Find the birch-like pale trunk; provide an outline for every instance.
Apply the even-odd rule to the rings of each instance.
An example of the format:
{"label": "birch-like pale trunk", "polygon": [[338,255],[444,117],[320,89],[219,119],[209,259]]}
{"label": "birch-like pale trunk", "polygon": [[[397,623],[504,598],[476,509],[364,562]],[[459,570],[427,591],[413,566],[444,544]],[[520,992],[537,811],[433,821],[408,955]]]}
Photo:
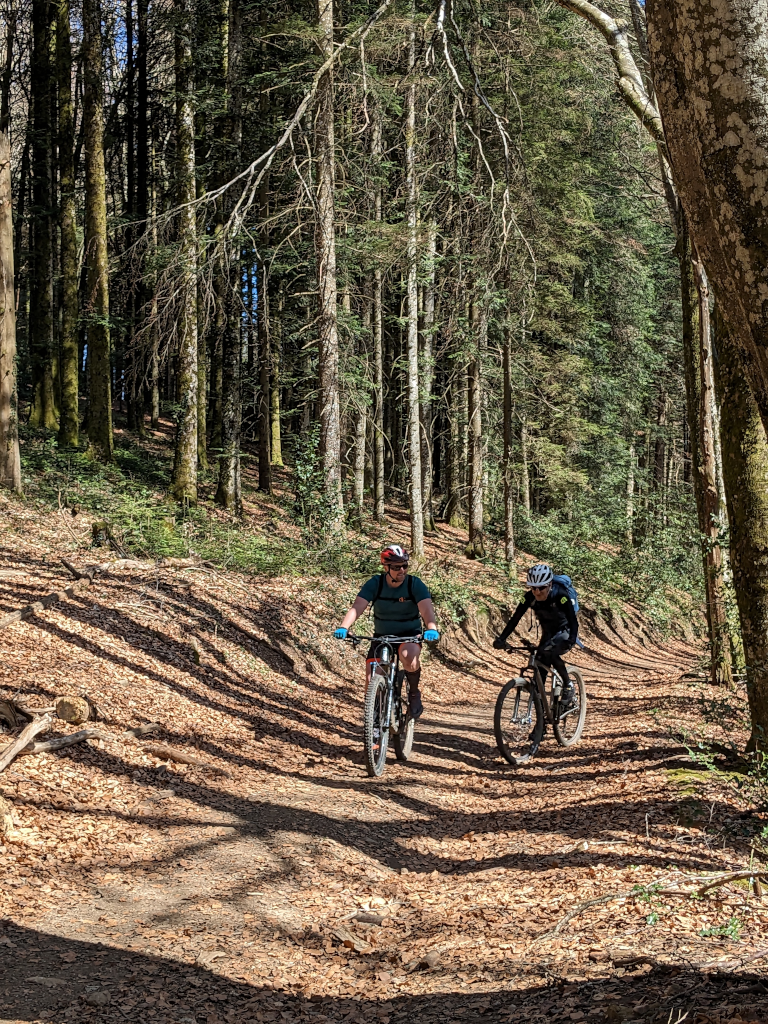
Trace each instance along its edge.
{"label": "birch-like pale trunk", "polygon": [[270,391],[270,460],[272,465],[279,468],[283,468],[281,429],[282,424],[280,391],[281,387],[281,374],[283,327],[283,319],[285,300],[285,286],[282,280],[278,292],[277,320],[274,325],[276,337],[272,346],[271,356]]}
{"label": "birch-like pale trunk", "polygon": [[176,96],[175,126],[176,142],[176,202],[180,209],[177,215],[179,274],[176,329],[178,349],[178,366],[177,389],[179,409],[176,427],[175,453],[171,492],[177,501],[196,503],[198,458],[197,369],[198,360],[196,280],[197,276],[197,243],[195,210],[193,204],[195,197],[195,169],[192,27],[191,0],[174,0],[175,16],[175,74]]}
{"label": "birch-like pale trunk", "polygon": [[629,461],[627,477],[626,496],[626,540],[628,545],[632,546],[634,542],[634,516],[635,510],[634,505],[636,454],[634,445],[629,445]]}
{"label": "birch-like pale trunk", "polygon": [[[422,497],[419,373],[418,316],[418,269],[416,151],[416,86],[412,78],[406,89],[405,153],[407,221],[407,332],[406,355],[407,367],[408,461],[411,516],[411,551],[416,558],[424,554],[424,523]],[[409,72],[412,77],[415,70],[416,49],[415,34],[415,7],[412,2],[409,44]]]}
{"label": "birch-like pale trunk", "polygon": [[0,486],[15,492],[21,492],[20,458],[18,432],[18,411],[16,369],[16,334],[14,280],[14,246],[12,209],[11,156],[8,136],[4,131],[0,136]]}
{"label": "birch-like pale trunk", "polygon": [[84,314],[87,323],[89,386],[88,431],[90,443],[104,461],[113,459],[113,443],[111,393],[111,345],[109,315],[109,283],[105,165],[103,142],[103,86],[101,12],[98,0],[83,0],[83,67],[85,90],[83,114],[85,155],[85,259],[87,270]]}
{"label": "birch-like pale trunk", "polygon": [[[315,240],[318,293],[318,327],[320,438],[321,457],[326,493],[329,499],[328,528],[340,529],[343,515],[339,383],[339,361],[335,227],[335,144],[333,76],[330,67],[322,77],[318,85],[315,120],[316,206]],[[318,0],[321,56],[326,60],[334,51],[333,0]]]}
{"label": "birch-like pale trunk", "polygon": [[58,442],[60,447],[77,447],[79,440],[79,402],[78,267],[74,150],[74,122],[71,83],[72,65],[69,0],[57,0],[56,55],[58,97],[58,151],[60,186],[59,219],[61,254],[61,323],[60,356],[61,400]]}
{"label": "birch-like pale trunk", "polygon": [[526,416],[522,413],[521,418],[520,434],[521,454],[521,489],[523,506],[527,513],[531,513],[531,495],[530,480],[529,457],[529,434]]}

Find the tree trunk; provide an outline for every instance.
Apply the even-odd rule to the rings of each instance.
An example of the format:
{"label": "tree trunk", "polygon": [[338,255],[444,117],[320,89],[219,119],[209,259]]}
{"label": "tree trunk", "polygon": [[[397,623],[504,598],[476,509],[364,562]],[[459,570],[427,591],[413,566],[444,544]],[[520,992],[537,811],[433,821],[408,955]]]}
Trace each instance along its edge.
{"label": "tree trunk", "polygon": [[14,46],[18,14],[14,7],[10,6],[5,15],[6,23],[6,34],[5,65],[3,73],[0,103],[0,132],[9,135],[10,123],[10,103],[13,66]]}
{"label": "tree trunk", "polygon": [[717,350],[715,378],[721,414],[724,476],[730,531],[730,560],[739,612],[747,671],[747,688],[752,724],[750,749],[768,750],[768,442],[757,405],[743,373],[740,351],[728,332],[715,306],[715,339]]}
{"label": "tree trunk", "polygon": [[407,315],[408,319],[407,348],[408,383],[407,390],[408,428],[408,457],[410,484],[411,528],[411,552],[418,558],[424,553],[420,418],[418,327],[418,266],[417,221],[416,142],[416,87],[412,77],[414,72],[416,55],[415,30],[415,7],[412,1],[409,40],[409,68],[411,80],[406,93],[405,167],[406,173],[406,208],[408,232],[407,251],[408,270],[407,285]]}
{"label": "tree trunk", "polygon": [[742,361],[765,425],[768,421],[768,313],[764,296],[768,288],[768,270],[765,241],[768,236],[768,211],[766,207],[765,161],[768,150],[768,6],[748,0],[720,0],[714,8],[710,0],[647,0],[648,36],[656,94],[664,123],[675,185],[682,201],[700,257],[713,286],[725,323],[744,354]]}
{"label": "tree trunk", "polygon": [[280,404],[282,330],[284,307],[284,287],[281,281],[278,297],[278,309],[276,327],[277,336],[271,348],[272,362],[270,380],[270,452],[271,465],[283,468],[281,436],[281,402]]}
{"label": "tree trunk", "polygon": [[514,572],[516,558],[515,553],[512,442],[513,437],[512,426],[512,380],[511,376],[512,346],[512,332],[510,326],[505,325],[502,356],[503,418],[503,459],[504,517],[505,538],[504,545],[505,557],[510,573]]}
{"label": "tree trunk", "polygon": [[[330,501],[328,525],[331,529],[340,529],[343,513],[341,478],[341,448],[339,382],[339,356],[337,314],[337,287],[335,231],[335,145],[333,78],[330,68],[322,77],[318,85],[315,121],[316,201],[315,241],[318,291],[318,311],[320,442],[325,489]],[[334,51],[333,24],[333,0],[318,0],[321,57],[326,60]]]}
{"label": "tree trunk", "polygon": [[[228,259],[224,268],[226,284],[226,327],[223,344],[223,379],[222,454],[219,464],[218,503],[239,515],[242,510],[240,456],[242,413],[241,265],[238,247],[234,240],[226,239],[223,244]],[[242,124],[241,81],[242,61],[241,14],[239,0],[230,0],[228,12],[229,16],[227,86],[226,91],[228,108],[227,133],[232,171],[239,166],[242,143]]]}
{"label": "tree trunk", "polygon": [[270,446],[271,433],[270,416],[271,339],[270,335],[267,274],[263,259],[259,259],[258,307],[257,320],[259,363],[258,423],[259,439],[259,482],[258,489],[264,493],[272,493],[272,484]]}
{"label": "tree trunk", "polygon": [[720,516],[720,503],[716,477],[713,414],[714,394],[708,284],[702,264],[695,260],[693,264],[699,304],[699,366],[700,394],[698,424],[699,456],[698,471],[700,475],[704,509],[704,520],[706,589],[711,642],[711,677],[713,683],[731,687],[733,683],[724,589],[722,551],[719,540],[721,523]]}
{"label": "tree trunk", "polygon": [[83,116],[84,121],[86,189],[86,225],[85,260],[87,265],[85,315],[87,323],[89,386],[88,432],[91,444],[102,460],[111,461],[113,457],[109,307],[106,188],[103,140],[102,61],[101,14],[99,0],[83,0],[83,57],[85,88]]}
{"label": "tree trunk", "polygon": [[447,499],[443,516],[451,526],[459,527],[464,526],[462,512],[462,488],[461,467],[462,463],[461,404],[460,381],[457,370],[453,369],[448,387],[447,413],[449,429],[447,477]]}
{"label": "tree trunk", "polygon": [[473,330],[473,354],[468,367],[468,436],[469,458],[469,539],[464,554],[471,559],[485,557],[484,534],[483,453],[482,406],[482,354],[485,348],[485,334],[487,330],[487,319],[484,310],[481,310],[477,302],[472,301],[470,320]]}
{"label": "tree trunk", "polygon": [[12,201],[10,144],[6,133],[0,133],[0,486],[16,492],[21,492],[20,455],[19,451],[16,373],[16,346]]}
{"label": "tree trunk", "polygon": [[58,406],[55,388],[53,302],[53,137],[51,119],[53,78],[51,57],[52,53],[54,5],[47,0],[34,0],[32,7],[33,53],[31,72],[33,135],[32,157],[33,173],[33,201],[30,315],[30,350],[34,391],[33,403],[29,421],[32,426],[53,430],[58,427]]}
{"label": "tree trunk", "polygon": [[60,187],[59,215],[61,246],[61,337],[60,354],[61,410],[58,442],[60,447],[77,447],[79,440],[79,403],[78,266],[74,153],[74,123],[71,84],[72,62],[70,35],[70,15],[69,0],[57,0],[56,52],[58,89],[58,144]]}
{"label": "tree trunk", "polygon": [[177,215],[179,254],[179,292],[176,327],[178,347],[178,389],[179,409],[176,429],[175,456],[171,491],[176,500],[196,504],[198,456],[197,426],[198,422],[197,405],[197,312],[196,289],[197,257],[195,208],[189,205],[195,200],[195,168],[193,96],[192,12],[189,0],[173,0],[176,15],[175,36],[176,130],[176,202],[182,208]]}
{"label": "tree trunk", "polygon": [[529,437],[526,416],[522,413],[521,418],[520,440],[521,446],[521,487],[523,506],[528,514],[531,512],[531,495],[529,461]]}
{"label": "tree trunk", "polygon": [[433,419],[432,396],[434,376],[435,271],[437,228],[436,221],[430,221],[427,231],[427,259],[422,320],[421,373],[421,407],[420,411],[421,431],[422,500],[424,511],[424,528],[431,533],[435,531],[433,500]]}
{"label": "tree trunk", "polygon": [[626,542],[631,547],[634,543],[634,517],[635,471],[636,455],[634,445],[629,445],[629,460],[627,476],[626,499]]}

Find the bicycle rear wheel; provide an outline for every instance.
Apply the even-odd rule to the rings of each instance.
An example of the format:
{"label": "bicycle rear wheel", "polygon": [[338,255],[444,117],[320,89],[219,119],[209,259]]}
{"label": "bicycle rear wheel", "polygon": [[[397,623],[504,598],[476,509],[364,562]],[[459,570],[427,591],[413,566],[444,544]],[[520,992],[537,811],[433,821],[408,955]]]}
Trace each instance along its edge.
{"label": "bicycle rear wheel", "polygon": [[378,777],[384,772],[389,736],[388,722],[386,722],[388,686],[388,680],[381,672],[374,670],[367,690],[364,711],[364,749],[367,772],[370,777]]}
{"label": "bicycle rear wheel", "polygon": [[578,669],[568,666],[568,672],[574,687],[574,707],[553,722],[553,728],[557,741],[561,746],[566,747],[576,743],[581,737],[585,722],[587,706],[587,700],[585,686],[582,674]]}
{"label": "bicycle rear wheel", "polygon": [[526,763],[536,752],[543,736],[544,728],[544,717],[540,696],[535,684],[519,677],[507,683],[500,692],[496,704],[494,718],[494,730],[499,751],[511,765],[516,766]]}

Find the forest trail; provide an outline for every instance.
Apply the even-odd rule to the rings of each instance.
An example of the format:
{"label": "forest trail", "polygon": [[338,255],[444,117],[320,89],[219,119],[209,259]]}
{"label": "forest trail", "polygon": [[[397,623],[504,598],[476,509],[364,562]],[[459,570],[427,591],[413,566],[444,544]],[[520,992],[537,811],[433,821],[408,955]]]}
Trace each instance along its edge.
{"label": "forest trail", "polygon": [[[267,1021],[577,1021],[712,1022],[768,1020],[768,1002],[758,959],[768,908],[742,888],[725,886],[703,901],[632,890],[651,885],[691,887],[691,876],[747,864],[749,841],[721,831],[733,808],[681,795],[669,773],[685,752],[669,738],[669,718],[683,724],[691,703],[690,669],[699,652],[681,641],[650,642],[646,635],[591,635],[582,664],[590,702],[585,738],[565,751],[549,735],[532,765],[513,771],[496,754],[492,729],[492,700],[518,661],[492,651],[485,633],[458,631],[446,642],[445,660],[430,659],[425,674],[426,712],[418,725],[412,763],[389,762],[383,779],[368,780],[362,766],[360,695],[363,661],[327,637],[336,598],[314,580],[259,581],[180,567],[118,562],[81,595],[1,633],[3,697],[19,688],[33,697],[86,689],[100,707],[110,740],[16,761],[0,778],[0,792],[12,801],[18,821],[0,851],[0,1021],[142,1021],[171,1024]],[[59,523],[33,542],[18,521],[13,543],[3,549],[0,606],[9,610],[54,587]],[[164,726],[158,738],[209,763],[210,768],[167,763],[120,735],[125,728],[152,719]],[[699,935],[736,918],[741,928],[739,940]],[[569,911],[602,897],[615,897],[585,909],[557,934],[550,933]],[[201,652],[198,666],[189,653],[193,635]]]}

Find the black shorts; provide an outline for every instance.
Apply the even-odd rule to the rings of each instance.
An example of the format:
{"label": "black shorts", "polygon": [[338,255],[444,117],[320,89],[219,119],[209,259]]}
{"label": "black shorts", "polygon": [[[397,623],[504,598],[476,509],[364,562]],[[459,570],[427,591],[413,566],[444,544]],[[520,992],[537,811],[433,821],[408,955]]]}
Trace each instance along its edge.
{"label": "black shorts", "polygon": [[[377,660],[378,656],[377,652],[381,646],[378,640],[371,641],[371,643],[366,656],[366,661]],[[401,644],[397,644],[390,641],[389,642],[396,654],[399,654],[399,651]]]}

